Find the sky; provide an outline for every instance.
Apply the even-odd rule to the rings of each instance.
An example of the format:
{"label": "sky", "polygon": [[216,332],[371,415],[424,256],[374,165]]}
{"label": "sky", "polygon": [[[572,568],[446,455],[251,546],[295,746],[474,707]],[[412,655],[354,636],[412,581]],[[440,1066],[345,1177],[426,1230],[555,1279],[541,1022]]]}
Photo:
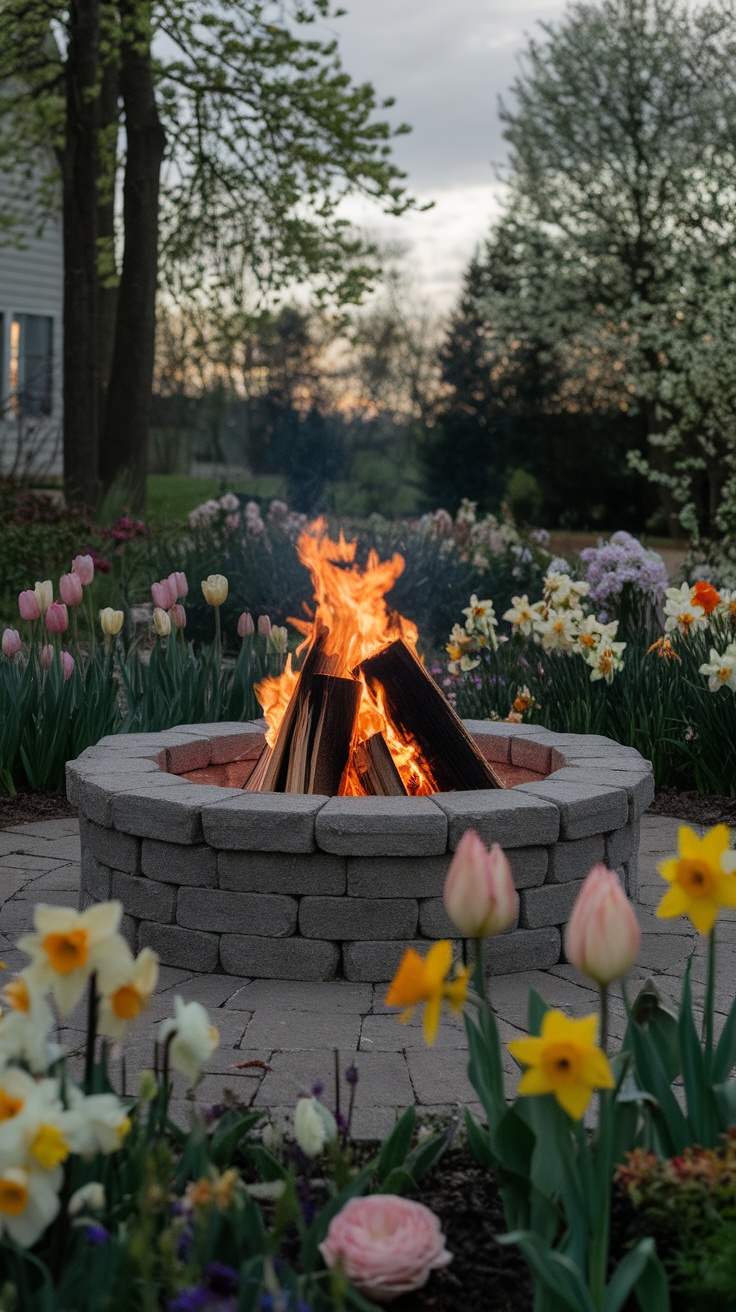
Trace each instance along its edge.
{"label": "sky", "polygon": [[400,243],[408,249],[405,261],[420,296],[444,312],[456,298],[465,266],[497,213],[504,188],[495,176],[493,165],[504,161],[505,151],[497,109],[499,95],[506,93],[518,69],[517,58],[529,35],[539,31],[538,22],[559,19],[565,7],[559,0],[341,0],[348,13],[333,24],[346,70],[357,81],[371,81],[380,97],[395,96],[397,103],[390,115],[395,123],[410,122],[413,132],[395,140],[393,153],[397,163],[408,173],[407,185],[421,202],[435,201],[434,209],[393,219],[357,200],[347,202],[346,215],[381,240]]}

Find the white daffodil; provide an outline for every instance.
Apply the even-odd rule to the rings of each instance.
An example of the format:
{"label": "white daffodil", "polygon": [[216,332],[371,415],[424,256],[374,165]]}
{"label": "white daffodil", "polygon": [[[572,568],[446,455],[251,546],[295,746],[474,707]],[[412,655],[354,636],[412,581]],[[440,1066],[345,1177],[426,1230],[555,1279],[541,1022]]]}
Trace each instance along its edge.
{"label": "white daffodil", "polygon": [[135,961],[131,957],[129,973],[118,982],[114,990],[102,998],[98,1026],[100,1033],[115,1039],[123,1038],[129,1027],[148,1006],[158,980],[159,964],[156,954],[150,949],[144,948]]}
{"label": "white daffodil", "polygon": [[623,666],[622,654],[627,644],[610,641],[606,644],[602,645],[586,657],[586,661],[591,667],[591,682],[603,679],[610,684],[613,680],[614,676]]}
{"label": "white daffodil", "polygon": [[545,597],[552,606],[557,609],[567,609],[576,608],[580,599],[587,595],[590,590],[590,584],[586,582],[572,579],[568,574],[560,573],[549,573],[543,581]]}
{"label": "white daffodil", "polygon": [[679,589],[674,587],[667,589],[664,609],[666,618],[665,623],[665,632],[671,632],[677,628],[683,636],[687,638],[691,631],[704,630],[708,627],[708,619],[703,609],[692,602],[691,597],[692,590],[690,584],[683,584]]}
{"label": "white daffodil", "polygon": [[730,621],[732,625],[736,625],[736,590],[730,590],[724,588],[720,590],[720,601],[715,611],[715,614],[722,616]]}
{"label": "white daffodil", "polygon": [[530,635],[532,631],[534,616],[528,597],[525,593],[523,597],[512,597],[512,606],[504,613],[502,618],[512,624],[515,633],[520,633],[526,636]]}
{"label": "white daffodil", "polygon": [[545,651],[569,653],[573,651],[577,637],[579,622],[582,618],[582,613],[578,610],[561,611],[550,608],[546,619],[537,621],[535,628],[541,639],[542,646]]}
{"label": "white daffodil", "polygon": [[722,688],[727,687],[736,692],[736,646],[731,645],[723,654],[719,654],[714,648],[710,650],[710,663],[704,663],[699,668],[699,673],[708,677],[708,687],[711,692],[717,692]]}
{"label": "white daffodil", "polygon": [[607,624],[602,623],[595,615],[587,615],[580,621],[577,639],[578,650],[585,656],[598,649],[602,645],[608,645],[615,637],[618,627],[618,620]]}
{"label": "white daffodil", "polygon": [[74,1151],[85,1157],[95,1156],[98,1152],[108,1155],[118,1150],[132,1127],[126,1107],[115,1094],[97,1094],[86,1096],[76,1086],[69,1088],[69,1109],[77,1114],[72,1135],[72,1146]]}
{"label": "white daffodil", "polygon": [[219,1044],[219,1032],[211,1024],[206,1010],[197,1002],[185,1003],[181,997],[175,996],[175,1016],[162,1022],[159,1031],[159,1040],[164,1043],[169,1042],[170,1063],[194,1083],[200,1078],[203,1065]]}
{"label": "white daffodil", "polygon": [[26,974],[35,987],[53,991],[61,1016],[68,1016],[79,1001],[91,975],[96,974],[98,992],[107,992],[114,988],[130,959],[130,953],[126,943],[117,932],[122,914],[122,905],[116,901],[97,904],[80,913],[69,908],[39,904],[34,911],[35,933],[22,937],[17,945],[33,958]]}
{"label": "white daffodil", "polygon": [[33,984],[26,971],[9,981],[0,991],[0,1003],[2,1010],[0,1017],[0,1064],[15,1060],[26,1063],[34,1074],[42,1074],[60,1054],[61,1048],[49,1038],[54,1023],[53,1014],[43,991]]}
{"label": "white daffodil", "polygon": [[55,1174],[38,1169],[13,1166],[0,1170],[0,1239],[5,1233],[22,1248],[29,1248],[34,1245],[59,1212],[60,1206],[58,1194],[64,1176],[60,1168]]}
{"label": "white daffodil", "polygon": [[106,1199],[104,1187],[100,1182],[91,1181],[77,1189],[70,1197],[67,1207],[68,1214],[73,1217],[86,1212],[101,1212],[105,1209]]}
{"label": "white daffodil", "polygon": [[337,1136],[337,1123],[329,1110],[314,1097],[302,1097],[297,1102],[294,1119],[294,1133],[298,1146],[306,1156],[315,1157],[322,1152],[326,1144]]}
{"label": "white daffodil", "polygon": [[462,613],[466,616],[466,630],[469,634],[478,631],[493,641],[493,632],[498,622],[496,618],[493,603],[491,599],[479,600],[475,593],[470,597],[470,603],[468,607],[464,608]]}
{"label": "white daffodil", "polygon": [[[38,1104],[42,1097],[41,1087],[27,1072],[16,1066],[8,1066],[0,1070],[0,1163],[6,1165],[23,1160],[25,1156],[25,1134],[34,1123]],[[58,1091],[56,1081],[50,1081]]]}

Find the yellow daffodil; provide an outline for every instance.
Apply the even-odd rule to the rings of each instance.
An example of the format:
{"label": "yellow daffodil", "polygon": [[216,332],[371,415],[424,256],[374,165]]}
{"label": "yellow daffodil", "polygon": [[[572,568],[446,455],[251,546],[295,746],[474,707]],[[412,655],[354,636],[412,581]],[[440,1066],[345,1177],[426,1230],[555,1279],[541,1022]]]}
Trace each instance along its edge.
{"label": "yellow daffodil", "polygon": [[736,907],[736,875],[732,874],[733,858],[729,851],[729,828],[723,823],[709,830],[701,840],[689,826],[680,826],[678,833],[678,855],[659,864],[658,869],[663,878],[671,885],[658,906],[656,915],[662,919],[687,914],[698,933],[708,935],[716,921],[720,907]]}
{"label": "yellow daffodil", "polygon": [[159,968],[157,955],[150,949],[144,948],[135,961],[131,960],[128,973],[122,978],[113,991],[103,997],[100,1011],[99,1032],[115,1039],[121,1039],[129,1027],[149,1004],[158,980]]}
{"label": "yellow daffodil", "polygon": [[574,1021],[558,1010],[548,1010],[543,1019],[540,1036],[514,1040],[507,1045],[512,1056],[528,1068],[523,1074],[518,1091],[521,1096],[532,1096],[552,1093],[562,1108],[574,1119],[581,1120],[595,1088],[608,1089],[614,1087],[613,1075],[606,1056],[596,1043],[598,1021],[595,1015]]}
{"label": "yellow daffodil", "polygon": [[99,991],[108,992],[126,971],[131,956],[127,945],[117,932],[122,914],[122,905],[116,900],[95,905],[80,913],[69,908],[38,904],[34,913],[35,932],[20,939],[17,945],[31,956],[32,962],[26,973],[29,984],[45,990],[51,987],[62,1016],[69,1015],[80,999],[90,976],[96,973]]}
{"label": "yellow daffodil", "polygon": [[445,940],[434,944],[424,959],[412,948],[407,948],[386,996],[386,1005],[406,1008],[400,1018],[404,1022],[409,1020],[415,1006],[424,1003],[423,1031],[426,1043],[432,1045],[436,1037],[443,999],[447,1001],[453,1011],[460,1012],[466,999],[468,984],[468,972],[466,968],[459,968],[452,979],[447,978],[452,966],[452,944]]}

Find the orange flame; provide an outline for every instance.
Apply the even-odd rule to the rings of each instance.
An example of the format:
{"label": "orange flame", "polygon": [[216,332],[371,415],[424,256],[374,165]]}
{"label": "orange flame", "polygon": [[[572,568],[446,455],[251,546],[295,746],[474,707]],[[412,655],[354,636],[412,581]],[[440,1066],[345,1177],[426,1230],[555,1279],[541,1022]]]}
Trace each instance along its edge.
{"label": "orange flame", "polygon": [[[403,557],[396,552],[390,560],[381,561],[375,549],[370,549],[364,569],[355,563],[357,541],[346,542],[341,529],[337,542],[328,537],[326,522],[320,518],[302,533],[297,543],[297,555],[310,571],[314,589],[315,609],[309,620],[289,618],[289,622],[305,636],[297,654],[307,650],[320,632],[323,654],[334,676],[351,678],[359,663],[399,636],[415,649],[419,634],[414,624],[388,607],[385,598],[406,566]],[[362,690],[354,738],[354,746],[382,732],[406,789],[413,795],[437,791],[431,771],[416,743],[403,739],[390,721],[380,688],[370,692],[361,674]],[[266,741],[272,748],[298,680],[298,671],[293,670],[290,656],[282,676],[264,679],[255,690],[268,724]],[[349,771],[343,786],[343,792],[363,793],[356,776]]]}

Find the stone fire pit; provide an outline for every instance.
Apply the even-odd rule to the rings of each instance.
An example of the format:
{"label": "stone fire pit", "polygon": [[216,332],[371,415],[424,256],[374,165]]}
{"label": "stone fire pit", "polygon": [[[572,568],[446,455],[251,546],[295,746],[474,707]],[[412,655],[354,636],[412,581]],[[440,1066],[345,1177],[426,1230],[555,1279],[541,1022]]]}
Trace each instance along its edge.
{"label": "stone fire pit", "polygon": [[561,933],[585,873],[599,860],[621,873],[630,898],[636,899],[639,818],[654,797],[651,767],[636,751],[599,736],[563,735],[524,725],[469,720],[467,725],[487,759],[497,763],[508,787],[501,790],[451,792],[425,797],[336,797],[244,792],[240,789],[263,747],[264,722],[185,726],[159,733],[106,737],[67,766],[67,793],[79,810],[82,851],[82,906],[114,896],[125,905],[124,930],[134,950],[150,945],[166,965],[204,973],[221,972],[248,977],[324,980],[341,975],[356,982],[390,980],[407,942],[425,951],[430,941],[459,934],[444,912],[441,889],[453,852],[466,828],[475,828],[486,843],[497,842],[507,851],[520,897],[519,923],[494,941],[491,966],[496,973],[546,968],[561,960]]}

